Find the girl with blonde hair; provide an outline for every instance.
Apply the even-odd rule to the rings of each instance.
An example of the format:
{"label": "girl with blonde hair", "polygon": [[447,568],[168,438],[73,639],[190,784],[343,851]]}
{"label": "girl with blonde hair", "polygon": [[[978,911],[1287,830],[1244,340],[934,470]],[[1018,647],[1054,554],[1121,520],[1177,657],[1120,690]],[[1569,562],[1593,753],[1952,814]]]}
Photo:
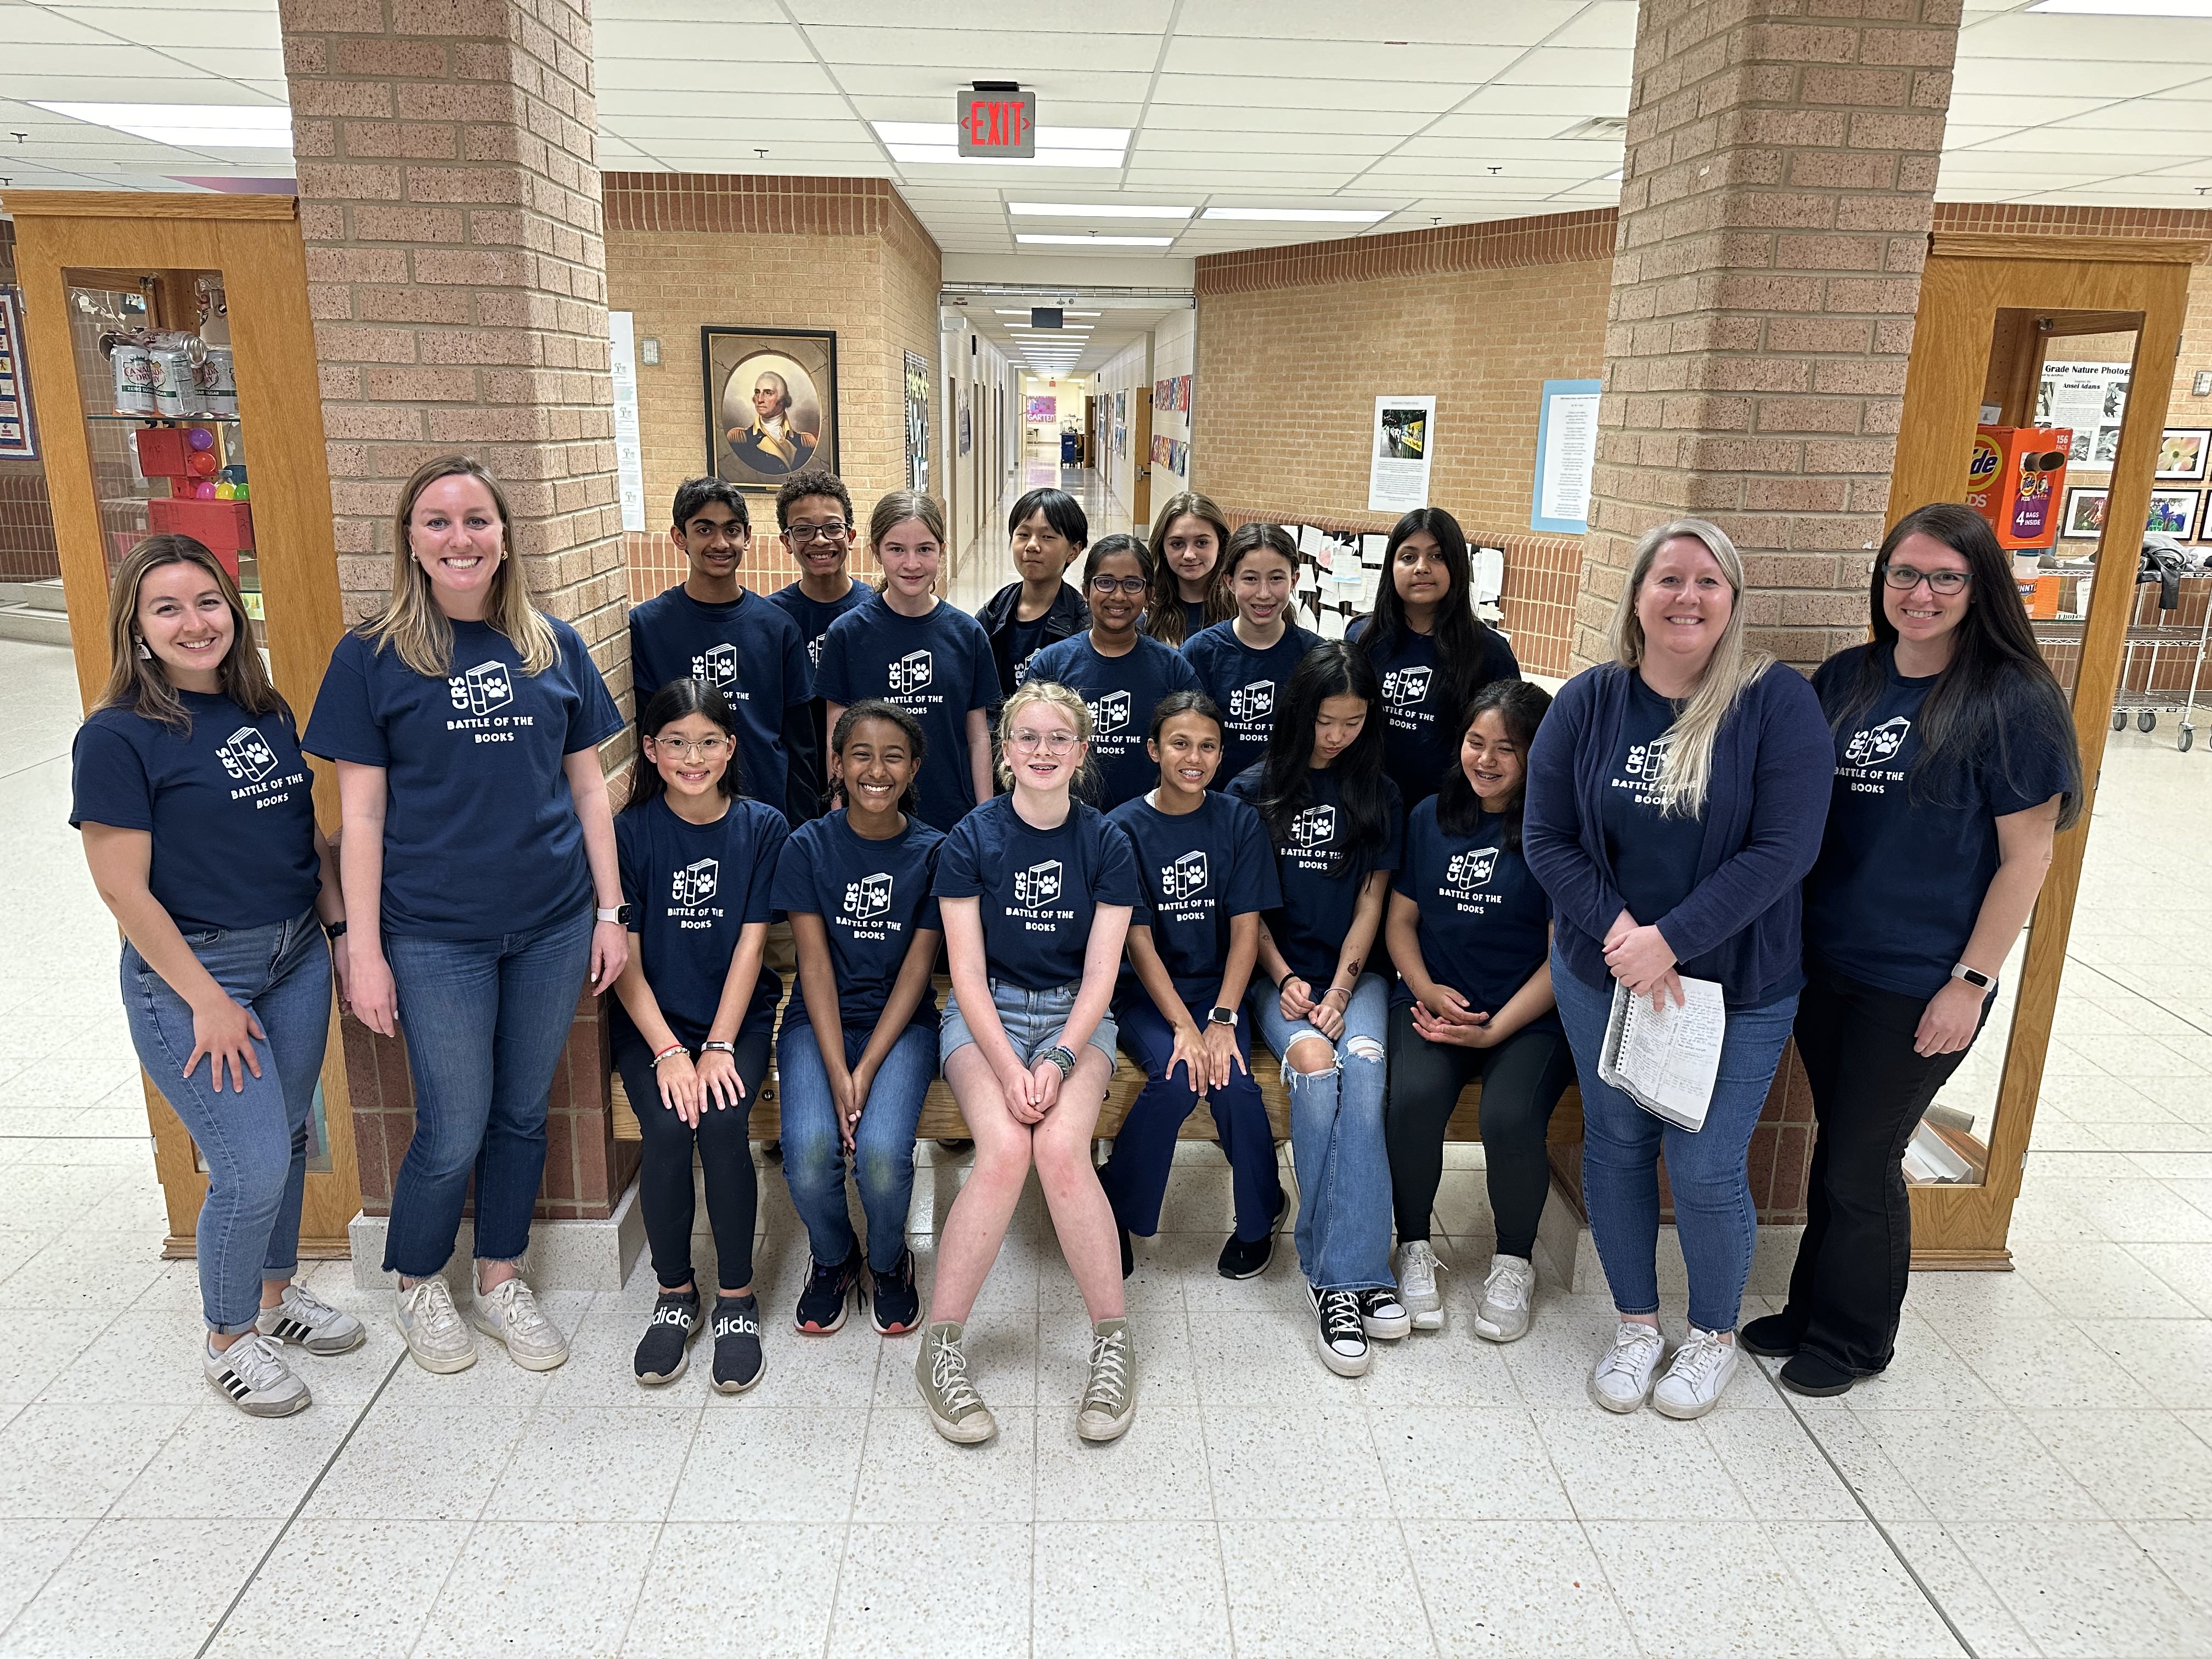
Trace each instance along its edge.
{"label": "girl with blonde hair", "polygon": [[[1579,1073],[1585,1117],[1583,1193],[1620,1322],[1589,1380],[1593,1401],[1612,1412],[1634,1412],[1648,1400],[1668,1417],[1698,1418],[1715,1406],[1737,1362],[1734,1334],[1756,1231],[1746,1167],[1748,1143],[1787,1041],[1802,984],[1799,885],[1819,853],[1833,763],[1820,704],[1806,679],[1745,643],[1743,564],[1726,533],[1705,520],[1684,518],[1656,527],[1641,539],[1613,619],[1614,661],[1586,670],[1563,687],[1530,746],[1523,828],[1523,855],[1554,905],[1551,985]],[[1598,1062],[1616,985],[1638,996],[1681,1000],[1684,975],[1721,984],[1728,1023],[1716,1085],[1702,1127],[1694,1133],[1662,1121],[1600,1078]],[[1657,1163],[1663,1150],[1688,1279],[1690,1332],[1663,1377],[1656,1255],[1659,1217]]]}

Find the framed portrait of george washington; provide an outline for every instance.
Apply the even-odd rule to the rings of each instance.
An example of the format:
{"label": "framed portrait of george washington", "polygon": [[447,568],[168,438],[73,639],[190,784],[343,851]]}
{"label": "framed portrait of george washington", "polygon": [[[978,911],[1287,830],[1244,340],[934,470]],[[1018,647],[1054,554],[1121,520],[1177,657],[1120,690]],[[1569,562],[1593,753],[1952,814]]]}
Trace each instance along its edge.
{"label": "framed portrait of george washington", "polygon": [[834,331],[757,328],[711,325],[702,327],[702,392],[709,472],[745,489],[773,492],[793,473],[811,467],[836,471],[838,438],[836,337]]}

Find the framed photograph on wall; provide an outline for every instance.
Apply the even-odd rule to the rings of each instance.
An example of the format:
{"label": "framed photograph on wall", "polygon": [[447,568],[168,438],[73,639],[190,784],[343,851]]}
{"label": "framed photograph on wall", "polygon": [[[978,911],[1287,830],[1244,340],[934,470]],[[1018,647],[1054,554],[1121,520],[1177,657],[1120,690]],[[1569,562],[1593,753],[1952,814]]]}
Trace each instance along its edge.
{"label": "framed photograph on wall", "polygon": [[757,328],[708,325],[702,328],[702,394],[709,471],[744,489],[774,492],[792,474],[813,465],[835,472],[838,465],[836,333],[832,331]]}
{"label": "framed photograph on wall", "polygon": [[2165,428],[2154,477],[2159,481],[2202,481],[2207,478],[2208,453],[2212,453],[2212,428]]}
{"label": "framed photograph on wall", "polygon": [[2147,531],[2171,536],[2179,540],[2188,541],[2195,533],[2200,496],[2195,490],[2154,489],[2151,494]]}
{"label": "framed photograph on wall", "polygon": [[2109,490],[2102,487],[2075,487],[2068,489],[2061,532],[2062,538],[2094,540],[2102,535]]}

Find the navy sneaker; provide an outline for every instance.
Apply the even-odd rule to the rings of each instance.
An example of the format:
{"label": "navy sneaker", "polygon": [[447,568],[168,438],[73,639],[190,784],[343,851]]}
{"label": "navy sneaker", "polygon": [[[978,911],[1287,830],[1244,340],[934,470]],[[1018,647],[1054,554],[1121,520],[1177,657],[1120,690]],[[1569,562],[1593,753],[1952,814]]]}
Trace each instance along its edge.
{"label": "navy sneaker", "polygon": [[760,1338],[759,1311],[757,1297],[750,1294],[742,1297],[717,1297],[712,1327],[714,1341],[713,1385],[719,1391],[730,1395],[742,1392],[754,1385],[763,1373],[763,1358]]}
{"label": "navy sneaker", "polygon": [[633,1368],[640,1382],[650,1386],[663,1385],[681,1376],[688,1364],[688,1348],[700,1325],[700,1300],[696,1290],[683,1292],[662,1291],[657,1299],[648,1327],[636,1350]]}
{"label": "navy sneaker", "polygon": [[887,1273],[869,1272],[870,1296],[873,1328],[881,1335],[902,1335],[912,1332],[920,1323],[921,1310],[915,1281],[915,1258],[910,1249],[903,1250],[896,1266]]}
{"label": "navy sneaker", "polygon": [[795,1328],[801,1334],[826,1335],[842,1328],[854,1291],[860,1281],[862,1257],[857,1248],[844,1262],[829,1267],[811,1260],[809,1278],[799,1298],[794,1316]]}

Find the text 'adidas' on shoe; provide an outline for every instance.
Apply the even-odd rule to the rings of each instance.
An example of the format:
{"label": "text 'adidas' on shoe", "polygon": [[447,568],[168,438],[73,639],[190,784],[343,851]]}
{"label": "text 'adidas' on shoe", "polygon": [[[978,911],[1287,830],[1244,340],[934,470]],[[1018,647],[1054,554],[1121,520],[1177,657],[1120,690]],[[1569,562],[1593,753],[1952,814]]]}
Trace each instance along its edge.
{"label": "text 'adidas' on shoe", "polygon": [[713,1382],[716,1390],[727,1394],[742,1393],[754,1385],[764,1373],[764,1358],[761,1344],[758,1302],[754,1295],[739,1297],[717,1297],[713,1323],[714,1353]]}
{"label": "text 'adidas' on shoe", "polygon": [[204,1343],[204,1372],[210,1384],[241,1411],[255,1417],[283,1418],[307,1408],[312,1401],[308,1389],[285,1364],[279,1343],[274,1337],[257,1334],[242,1337],[221,1352]]}
{"label": "text 'adidas' on shoe", "polygon": [[567,1340],[538,1307],[533,1292],[519,1275],[474,1293],[471,1317],[478,1328],[504,1344],[511,1358],[522,1368],[538,1372],[557,1368],[569,1357]]}
{"label": "text 'adidas' on shoe", "polygon": [[258,1333],[302,1348],[309,1353],[325,1356],[344,1353],[360,1346],[366,1340],[366,1329],[356,1317],[323,1302],[295,1284],[286,1286],[277,1307],[263,1310],[255,1321]]}
{"label": "text 'adidas' on shoe", "polygon": [[455,1307],[450,1290],[442,1276],[434,1275],[401,1290],[396,1300],[396,1321],[410,1352],[418,1365],[434,1373],[447,1374],[464,1370],[476,1364],[477,1354],[474,1341]]}
{"label": "text 'adidas' on shoe", "polygon": [[684,1292],[661,1291],[657,1298],[648,1326],[634,1355],[634,1371],[641,1383],[654,1387],[677,1380],[688,1367],[688,1350],[700,1326],[700,1299],[696,1288]]}
{"label": "text 'adidas' on shoe", "polygon": [[1609,1411],[1626,1413],[1639,1410],[1651,1393],[1652,1381],[1665,1351],[1665,1340],[1656,1327],[1624,1319],[1619,1322],[1609,1346],[1599,1356],[1588,1382],[1592,1401]]}

